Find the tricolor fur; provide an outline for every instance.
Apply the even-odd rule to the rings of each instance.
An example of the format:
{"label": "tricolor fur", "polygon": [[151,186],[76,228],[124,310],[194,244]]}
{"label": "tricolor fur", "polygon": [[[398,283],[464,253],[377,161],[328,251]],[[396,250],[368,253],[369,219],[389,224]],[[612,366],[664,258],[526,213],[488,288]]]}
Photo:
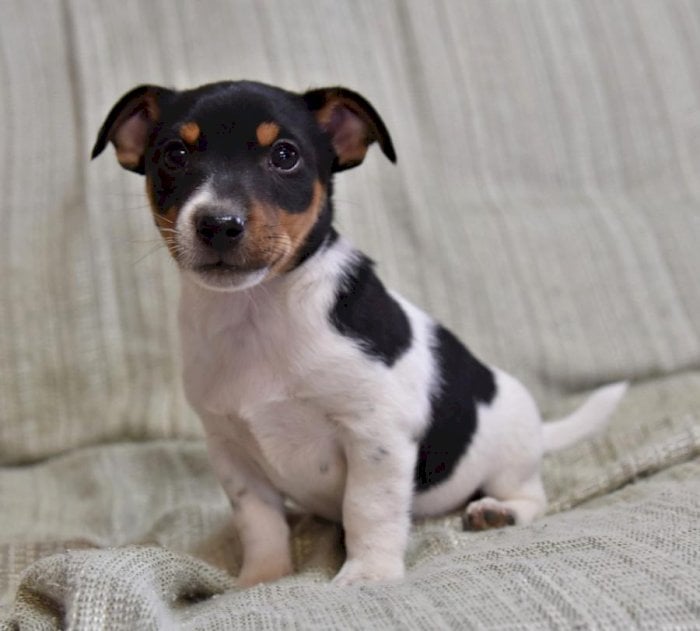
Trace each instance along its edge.
{"label": "tricolor fur", "polygon": [[182,272],[180,315],[186,396],[203,421],[212,463],[231,502],[244,553],[240,585],[276,579],[293,571],[283,501],[289,497],[308,511],[343,524],[348,558],[334,581],[341,584],[401,578],[411,516],[439,515],[467,504],[465,525],[473,529],[528,523],[544,512],[546,501],[540,477],[540,461],[545,450],[568,446],[602,428],[624,392],[624,383],[603,388],[569,418],[544,426],[531,395],[515,378],[478,360],[443,326],[380,283],[371,260],[333,230],[332,181],[334,173],[361,163],[369,146],[376,141],[389,159],[396,159],[388,131],[374,109],[361,95],[339,87],[296,94],[253,82],[228,82],[182,92],[144,85],[125,95],[112,109],[98,136],[93,157],[111,140],[123,167],[145,175],[155,222]]}

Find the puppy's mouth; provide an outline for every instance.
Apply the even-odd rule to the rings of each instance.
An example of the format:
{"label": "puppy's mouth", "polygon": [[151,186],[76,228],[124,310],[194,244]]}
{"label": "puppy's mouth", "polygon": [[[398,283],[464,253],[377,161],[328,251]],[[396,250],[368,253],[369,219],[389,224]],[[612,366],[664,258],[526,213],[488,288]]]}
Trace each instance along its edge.
{"label": "puppy's mouth", "polygon": [[255,230],[253,222],[249,220],[249,230],[239,238],[221,243],[211,239],[211,243],[194,231],[193,221],[181,221],[174,238],[170,237],[173,242],[171,252],[181,271],[190,279],[200,286],[220,291],[235,291],[251,287],[278,273],[278,267],[284,263],[289,255],[289,246],[287,241],[268,231]]}
{"label": "puppy's mouth", "polygon": [[217,273],[236,272],[240,272],[242,271],[240,267],[227,263],[222,260],[216,261],[218,262],[201,264],[194,267],[194,271],[201,273],[205,273],[212,272]]}
{"label": "puppy's mouth", "polygon": [[183,271],[197,284],[203,287],[219,291],[236,291],[249,288],[260,283],[268,276],[269,266],[265,265],[250,265],[234,264],[220,259],[217,261],[191,264],[187,266],[182,266]]}

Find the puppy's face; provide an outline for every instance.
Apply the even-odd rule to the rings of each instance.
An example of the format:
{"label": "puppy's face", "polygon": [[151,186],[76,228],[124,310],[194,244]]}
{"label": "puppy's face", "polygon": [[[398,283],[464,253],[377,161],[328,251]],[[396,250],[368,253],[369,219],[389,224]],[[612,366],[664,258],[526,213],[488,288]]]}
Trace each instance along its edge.
{"label": "puppy's face", "polygon": [[311,242],[320,243],[330,226],[329,190],[332,173],[361,163],[369,144],[377,140],[388,158],[395,160],[392,143],[379,116],[362,97],[341,87],[317,90],[301,95],[253,82],[227,82],[180,92],[144,85],[129,92],[114,106],[101,130],[92,157],[98,155],[109,140],[114,144],[120,164],[145,176],[147,192],[156,224],[180,268],[202,285],[217,290],[234,290],[248,287],[293,268]]}

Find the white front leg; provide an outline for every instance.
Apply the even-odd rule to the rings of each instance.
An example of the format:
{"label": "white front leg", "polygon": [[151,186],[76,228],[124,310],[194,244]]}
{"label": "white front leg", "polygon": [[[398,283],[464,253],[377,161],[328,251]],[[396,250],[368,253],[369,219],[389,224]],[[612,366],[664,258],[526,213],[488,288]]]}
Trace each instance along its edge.
{"label": "white front leg", "polygon": [[[336,584],[347,585],[359,582],[368,582],[398,579],[404,576],[404,557],[410,526],[410,512],[413,490],[413,480],[417,449],[416,444],[398,431],[392,432],[382,430],[370,434],[349,433],[344,441],[347,463],[347,477],[343,501],[343,522],[347,560],[334,580]],[[381,427],[382,420],[377,419],[377,425]]]}
{"label": "white front leg", "polygon": [[283,497],[230,442],[217,435],[207,435],[207,446],[213,467],[228,497],[233,510],[233,519],[242,545],[243,561],[237,582],[238,587],[246,587],[259,583],[273,581],[293,572],[289,537],[290,531],[285,515]]}

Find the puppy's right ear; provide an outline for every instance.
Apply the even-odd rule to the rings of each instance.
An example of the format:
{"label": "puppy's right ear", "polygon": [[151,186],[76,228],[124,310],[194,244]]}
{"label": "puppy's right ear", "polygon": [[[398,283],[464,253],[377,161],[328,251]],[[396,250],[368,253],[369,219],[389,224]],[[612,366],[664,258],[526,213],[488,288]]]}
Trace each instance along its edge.
{"label": "puppy's right ear", "polygon": [[363,161],[369,146],[377,140],[384,155],[392,162],[396,163],[396,154],[389,134],[381,118],[372,105],[361,95],[346,88],[336,86],[311,90],[302,95],[303,99],[319,125],[329,136],[336,155],[332,171],[337,172],[359,165]]}
{"label": "puppy's right ear", "polygon": [[124,168],[141,174],[145,174],[144,159],[144,154],[149,134],[153,124],[159,119],[160,111],[159,103],[163,95],[172,91],[153,85],[141,85],[128,92],[113,106],[99,132],[91,154],[92,160],[104,150],[109,140],[115,147],[118,161]]}

